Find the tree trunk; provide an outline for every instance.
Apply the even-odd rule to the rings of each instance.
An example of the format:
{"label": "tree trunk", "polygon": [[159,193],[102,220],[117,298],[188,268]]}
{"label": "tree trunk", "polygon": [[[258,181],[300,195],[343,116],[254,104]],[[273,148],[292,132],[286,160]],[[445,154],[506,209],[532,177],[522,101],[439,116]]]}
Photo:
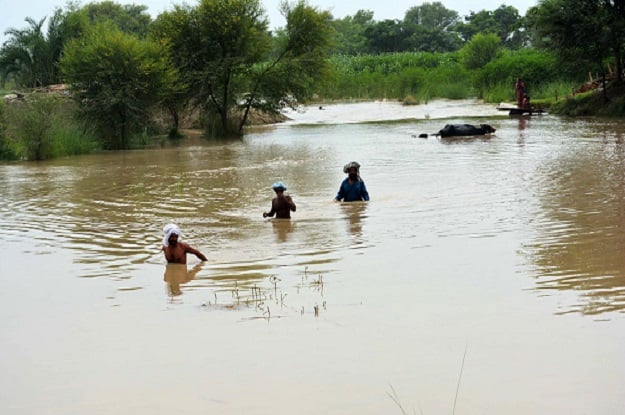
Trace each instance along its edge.
{"label": "tree trunk", "polygon": [[606,79],[605,70],[603,70],[601,71],[602,81],[602,91],[604,102],[608,102],[609,100],[607,93],[607,84]]}
{"label": "tree trunk", "polygon": [[121,124],[120,127],[120,144],[122,149],[127,149],[128,129],[127,121],[127,117],[125,112],[124,110],[120,110],[119,112]]}
{"label": "tree trunk", "polygon": [[619,83],[622,82],[623,78],[623,67],[622,56],[622,52],[620,47],[615,47],[615,57],[616,69],[615,67],[616,73],[616,78]]}
{"label": "tree trunk", "polygon": [[248,99],[246,103],[242,117],[238,127],[238,134],[241,135],[245,124],[249,115],[249,113],[254,97],[253,95],[248,98]]}
{"label": "tree trunk", "polygon": [[179,128],[179,114],[175,106],[176,105],[171,105],[167,107],[169,111],[173,121],[173,128],[170,134],[172,133],[176,135],[178,134]]}

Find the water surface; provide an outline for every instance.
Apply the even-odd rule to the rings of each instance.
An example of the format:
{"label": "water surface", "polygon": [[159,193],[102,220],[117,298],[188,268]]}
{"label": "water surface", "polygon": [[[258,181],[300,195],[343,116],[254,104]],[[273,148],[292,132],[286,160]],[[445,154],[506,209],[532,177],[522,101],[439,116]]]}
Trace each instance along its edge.
{"label": "water surface", "polygon": [[[470,101],[436,101],[423,106],[406,107],[390,102],[327,105],[289,114],[293,121],[252,131],[239,141],[209,141],[196,136],[158,149],[98,154],[38,163],[0,164],[0,237],[2,272],[0,282],[0,409],[3,414],[326,414],[401,414],[394,395],[408,413],[451,414],[459,383],[455,414],[625,414],[625,184],[625,124],[622,120],[568,119],[546,115],[529,118],[509,118],[488,105]],[[183,239],[206,254],[210,260],[203,264],[191,255],[188,266],[167,266],[160,251],[163,226],[170,221],[180,225]],[[369,203],[342,204],[331,201],[343,177],[342,165],[357,159],[372,199]],[[494,136],[451,140],[418,138],[419,133],[434,133],[448,123],[489,123],[498,129]],[[298,207],[291,221],[262,219],[272,199],[271,183],[283,180]]]}

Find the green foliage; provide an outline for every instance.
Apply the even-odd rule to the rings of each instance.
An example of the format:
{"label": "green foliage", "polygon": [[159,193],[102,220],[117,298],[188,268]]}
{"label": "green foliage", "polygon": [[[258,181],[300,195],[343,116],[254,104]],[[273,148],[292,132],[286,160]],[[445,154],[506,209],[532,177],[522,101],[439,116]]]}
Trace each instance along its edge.
{"label": "green foliage", "polygon": [[124,31],[141,35],[145,34],[152,18],[145,12],[146,6],[127,5],[123,6],[109,1],[98,3],[91,3],[80,10],[75,3],[68,3],[66,11],[57,8],[52,16],[48,21],[48,32],[44,33],[43,28],[46,18],[36,21],[30,18],[25,18],[29,26],[23,29],[9,29],[6,33],[9,38],[0,49],[0,82],[13,81],[20,87],[30,88],[44,86],[60,82],[59,63],[65,45],[72,40],[80,39],[83,34],[95,25],[101,22],[114,25]]}
{"label": "green foliage", "polygon": [[411,34],[404,29],[404,25],[398,20],[385,19],[366,28],[364,34],[367,40],[367,52],[373,54],[381,54],[386,53],[399,52],[407,50],[407,40]]}
{"label": "green foliage", "polygon": [[551,112],[562,115],[575,116],[587,116],[596,114],[596,107],[597,105],[596,94],[592,93],[588,93],[584,94],[579,94],[564,100],[560,101],[551,107]]}
{"label": "green foliage", "polygon": [[254,64],[260,63],[272,44],[267,30],[268,24],[259,0],[202,0],[195,8],[175,6],[174,12],[162,13],[157,20],[154,34],[167,48],[172,60],[183,77],[187,96],[197,102],[203,109],[205,119],[221,121],[212,125],[220,127],[218,134],[227,134],[238,131],[238,127],[231,131],[232,125],[228,120],[241,95],[250,91],[250,72]]}
{"label": "green foliage", "polygon": [[7,116],[10,121],[10,127],[7,133],[9,145],[13,153],[22,159],[31,160],[43,160],[51,157],[52,153],[52,139],[50,133],[54,120],[56,104],[52,99],[35,99],[29,102],[20,102],[10,106],[7,109]]}
{"label": "green foliage", "polygon": [[373,12],[369,10],[358,10],[354,16],[347,16],[341,19],[335,19],[331,21],[332,26],[334,30],[334,44],[332,52],[336,54],[356,55],[361,53],[366,50],[366,38],[364,34],[367,27],[373,25]]}
{"label": "green foliage", "polygon": [[29,96],[27,100],[13,103],[5,106],[6,127],[3,157],[30,160],[41,160],[60,156],[73,155],[90,152],[96,147],[96,143],[90,131],[79,122],[74,121],[70,114],[71,102],[64,98],[44,95],[40,96]]}
{"label": "green foliage", "polygon": [[443,52],[455,51],[459,49],[461,45],[461,39],[452,28],[459,22],[459,17],[457,12],[448,9],[440,2],[426,2],[418,6],[411,7],[406,13],[402,24],[402,32],[406,33],[406,38],[402,50],[412,51]]}
{"label": "green foliage", "polygon": [[544,0],[528,11],[526,19],[528,27],[533,31],[535,43],[537,46],[554,52],[563,65],[570,63],[588,70],[605,71],[604,61],[609,58],[614,57],[616,61],[617,73],[621,78],[623,49],[625,44],[625,13],[621,2],[607,2],[592,0]]}
{"label": "green foliage", "polygon": [[547,80],[532,87],[531,93],[532,101],[535,102],[542,100],[547,102],[554,103],[566,98],[572,95],[572,91],[578,87],[577,83],[573,81],[564,79],[555,79],[547,82]]}
{"label": "green foliage", "polygon": [[4,33],[9,37],[0,50],[0,78],[3,83],[7,80],[12,80],[21,87],[33,87],[46,85],[55,80],[54,63],[50,46],[42,30],[46,18],[36,21],[30,18],[25,18],[30,27],[22,30],[11,28]]}
{"label": "green foliage", "polygon": [[516,8],[502,4],[500,7],[493,11],[482,10],[478,12],[472,12],[465,18],[465,22],[457,24],[455,28],[462,36],[465,41],[469,41],[476,35],[480,33],[485,34],[489,33],[497,35],[504,46],[511,49],[517,49],[525,43],[526,39],[524,32],[519,31],[522,21]]}
{"label": "green foliage", "polygon": [[477,33],[461,50],[461,54],[464,64],[467,69],[477,69],[483,67],[501,54],[501,41],[497,35],[490,33],[489,34]]}
{"label": "green foliage", "polygon": [[407,10],[404,18],[404,22],[411,25],[419,25],[429,29],[434,29],[447,30],[453,27],[458,21],[459,17],[457,12],[446,8],[441,2],[436,1],[434,2],[426,2],[418,6],[414,6]]}
{"label": "green foliage", "polygon": [[435,97],[456,98],[466,98],[472,95],[469,73],[459,62],[458,55],[453,53],[441,54],[420,52],[416,53],[406,52],[382,55],[350,56],[335,56],[330,59],[333,76],[318,87],[317,91],[320,96],[329,99],[380,99],[384,98],[400,100],[409,95],[420,101],[426,101]]}
{"label": "green foliage", "polygon": [[483,88],[479,90],[479,94],[480,98],[487,102],[493,102],[497,103],[514,101],[516,104],[516,97],[514,87],[514,83],[511,84],[507,82],[500,81],[497,83],[491,83],[487,88]]}
{"label": "green foliage", "polygon": [[625,86],[621,80],[609,83],[607,91],[607,101],[603,91],[590,91],[573,95],[560,100],[550,108],[550,112],[555,114],[571,116],[588,116],[623,117],[625,114]]}
{"label": "green foliage", "polygon": [[148,28],[152,20],[150,15],[147,12],[147,6],[143,5],[129,4],[121,4],[106,0],[108,1],[95,2],[89,3],[80,10],[89,20],[92,25],[96,25],[104,23],[112,23],[120,30],[125,33],[131,34],[141,38],[147,36]]}
{"label": "green foliage", "polygon": [[161,44],[147,40],[140,40],[133,36],[122,32],[111,24],[94,26],[83,38],[70,41],[67,45],[60,66],[65,77],[72,86],[75,98],[80,104],[80,112],[83,118],[96,125],[105,148],[119,149],[128,148],[130,144],[129,139],[133,133],[143,131],[149,124],[149,111],[169,93],[169,87],[176,84],[176,73],[172,68],[166,56],[161,51]]}
{"label": "green foliage", "polygon": [[563,78],[559,72],[556,59],[553,54],[529,49],[524,49],[517,51],[507,51],[498,58],[492,61],[479,70],[475,75],[474,84],[478,92],[478,96],[483,97],[487,94],[494,95],[488,99],[501,100],[507,100],[514,99],[509,96],[505,99],[496,91],[509,91],[509,94],[514,94],[514,83],[518,77],[523,79],[527,87],[529,95],[534,98],[533,91],[542,85]]}
{"label": "green foliage", "polygon": [[263,84],[262,75],[268,72],[256,73],[255,80],[259,87],[259,91],[265,100],[270,99],[282,99],[286,95],[290,95],[301,101],[306,101],[312,95],[314,87],[318,81],[325,79],[329,74],[328,58],[332,45],[330,21],[331,17],[330,13],[310,6],[304,1],[300,1],[294,5],[283,4],[282,11],[287,21],[284,35],[286,40],[278,50],[278,58],[274,61],[275,65],[274,81],[282,79],[281,94],[275,95],[272,87],[266,88]]}
{"label": "green foliage", "polygon": [[157,20],[153,33],[167,49],[174,63],[183,77],[187,96],[202,107],[205,126],[210,130],[209,135],[240,135],[252,108],[268,111],[277,111],[284,99],[290,96],[301,101],[307,99],[312,92],[312,86],[327,74],[327,54],[330,49],[330,14],[309,6],[304,0],[293,4],[283,3],[282,11],[287,21],[286,27],[278,32],[273,42],[268,29],[268,22],[259,0],[202,0],[197,7],[175,7],[173,12],[162,14]]}
{"label": "green foliage", "polygon": [[0,159],[12,159],[16,158],[11,149],[8,140],[6,131],[7,125],[6,111],[4,102],[0,99]]}

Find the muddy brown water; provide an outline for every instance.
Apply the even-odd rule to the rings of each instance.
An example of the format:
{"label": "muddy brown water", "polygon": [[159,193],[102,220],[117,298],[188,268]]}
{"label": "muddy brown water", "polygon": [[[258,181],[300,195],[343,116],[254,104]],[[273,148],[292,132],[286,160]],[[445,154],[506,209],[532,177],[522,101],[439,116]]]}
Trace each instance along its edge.
{"label": "muddy brown water", "polygon": [[[289,114],[293,121],[252,131],[239,141],[212,141],[194,137],[163,148],[91,155],[45,162],[0,164],[0,412],[4,414],[391,414],[412,413],[456,414],[625,414],[625,124],[624,120],[568,119],[548,115],[512,119],[488,105],[467,101],[436,101],[423,106],[405,107],[389,102],[327,105]],[[188,266],[167,266],[160,250],[163,225],[175,221],[182,229],[182,239],[208,255],[206,264],[190,256]],[[369,203],[342,204],[331,201],[343,176],[342,165],[356,159],[372,198]],[[417,135],[436,132],[447,123],[491,123],[498,131],[491,138],[445,140]],[[272,197],[271,183],[283,180],[298,207],[290,222],[262,219]]]}

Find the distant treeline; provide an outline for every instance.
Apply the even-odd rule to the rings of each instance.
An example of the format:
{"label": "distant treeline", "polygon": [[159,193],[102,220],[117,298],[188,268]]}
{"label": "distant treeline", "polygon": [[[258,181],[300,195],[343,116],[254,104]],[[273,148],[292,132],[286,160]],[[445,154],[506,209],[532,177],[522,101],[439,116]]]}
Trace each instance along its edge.
{"label": "distant treeline", "polygon": [[120,5],[111,1],[95,2],[82,6],[71,3],[40,22],[26,17],[27,27],[6,30],[7,40],[0,49],[0,82],[6,90],[26,91],[54,84],[68,84],[70,95],[64,98],[29,95],[13,104],[0,103],[0,158],[39,159],[100,149],[130,148],[150,141],[155,134],[177,137],[181,119],[190,113],[198,114],[197,123],[211,136],[241,135],[252,111],[277,112],[286,105],[294,105],[316,99],[325,100],[385,98],[421,102],[436,98],[457,98],[477,97],[494,102],[512,100],[514,79],[522,76],[533,99],[567,93],[573,83],[581,83],[590,71],[601,74],[610,63],[619,81],[622,73],[622,48],[625,43],[625,11],[598,0],[544,0],[522,17],[514,7],[503,5],[493,11],[482,10],[463,17],[436,1],[409,8],[402,19],[374,20],[372,11],[360,10],[339,20],[305,1],[283,5],[286,26],[270,31],[266,14],[259,0],[200,0],[195,6],[175,5],[152,20],[145,5]]}

